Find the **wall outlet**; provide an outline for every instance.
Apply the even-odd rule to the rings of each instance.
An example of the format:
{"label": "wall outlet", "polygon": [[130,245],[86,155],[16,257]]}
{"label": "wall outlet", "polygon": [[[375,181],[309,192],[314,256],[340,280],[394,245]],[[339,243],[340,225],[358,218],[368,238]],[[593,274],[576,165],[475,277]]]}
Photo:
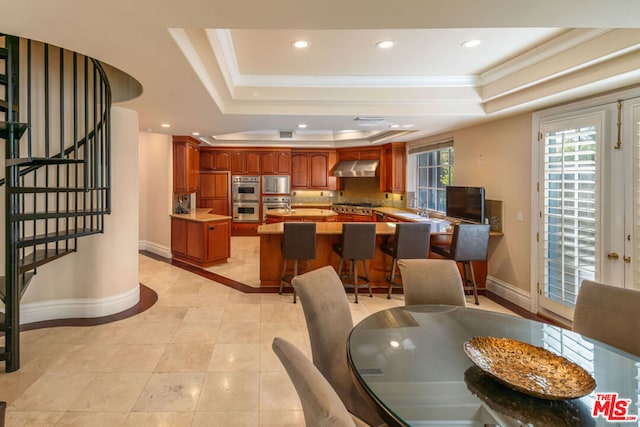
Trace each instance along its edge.
{"label": "wall outlet", "polygon": [[479,159],[479,165],[484,165],[484,159],[483,154],[480,154]]}
{"label": "wall outlet", "polygon": [[517,213],[517,221],[519,222],[523,222],[524,218],[523,220],[523,212],[519,211]]}

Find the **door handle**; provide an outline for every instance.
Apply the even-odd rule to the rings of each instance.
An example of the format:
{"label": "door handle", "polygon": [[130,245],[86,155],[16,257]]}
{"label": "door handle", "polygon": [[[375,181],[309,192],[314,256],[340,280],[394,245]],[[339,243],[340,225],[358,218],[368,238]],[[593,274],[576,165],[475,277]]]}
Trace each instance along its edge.
{"label": "door handle", "polygon": [[616,260],[620,257],[618,253],[614,252],[607,254],[608,259],[612,260]]}

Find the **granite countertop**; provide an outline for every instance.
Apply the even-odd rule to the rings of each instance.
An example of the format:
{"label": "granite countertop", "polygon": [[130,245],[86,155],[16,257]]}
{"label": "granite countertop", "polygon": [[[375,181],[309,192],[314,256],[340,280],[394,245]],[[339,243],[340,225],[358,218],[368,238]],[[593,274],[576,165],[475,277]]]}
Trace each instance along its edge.
{"label": "granite countertop", "polygon": [[326,209],[304,208],[299,208],[290,210],[284,209],[276,209],[266,210],[266,216],[289,217],[328,217],[337,216],[338,214],[330,210]]}
{"label": "granite countertop", "polygon": [[[316,234],[321,235],[338,235],[342,234],[342,222],[316,222]],[[268,224],[264,224],[258,227],[258,235],[279,234],[283,234],[284,230],[284,225],[283,221],[278,223]],[[395,232],[395,223],[387,223],[381,222],[379,223],[371,223],[376,225],[376,235],[393,235]]]}
{"label": "granite countertop", "polygon": [[229,220],[233,217],[221,215],[209,213],[210,208],[196,208],[194,212],[193,209],[190,213],[186,214],[179,214],[173,213],[170,215],[171,217],[200,222],[218,221],[225,220]]}
{"label": "granite countertop", "polygon": [[331,207],[333,203],[331,202],[322,203],[320,202],[315,203],[311,202],[305,202],[301,203],[292,203],[292,207],[295,208],[318,208]]}

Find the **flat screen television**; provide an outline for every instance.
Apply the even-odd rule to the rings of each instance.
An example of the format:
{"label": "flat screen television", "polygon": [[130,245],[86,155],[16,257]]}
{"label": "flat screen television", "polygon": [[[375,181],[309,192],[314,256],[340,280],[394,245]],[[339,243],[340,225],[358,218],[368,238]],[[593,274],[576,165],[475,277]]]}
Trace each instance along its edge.
{"label": "flat screen television", "polygon": [[446,186],[446,216],[476,223],[484,223],[485,215],[485,191],[483,187]]}

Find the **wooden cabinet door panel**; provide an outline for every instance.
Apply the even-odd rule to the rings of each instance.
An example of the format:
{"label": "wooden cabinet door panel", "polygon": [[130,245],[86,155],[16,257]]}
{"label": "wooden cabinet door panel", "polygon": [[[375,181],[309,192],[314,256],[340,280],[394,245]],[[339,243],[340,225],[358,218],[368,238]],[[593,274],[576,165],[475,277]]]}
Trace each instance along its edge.
{"label": "wooden cabinet door panel", "polygon": [[291,170],[291,156],[289,152],[278,152],[276,155],[276,167],[277,165],[276,172],[278,174],[289,174]]}
{"label": "wooden cabinet door panel", "polygon": [[309,188],[309,158],[308,153],[296,153],[291,155],[291,170],[292,174],[291,181],[291,188]]}
{"label": "wooden cabinet door panel", "polygon": [[208,150],[202,150],[200,154],[200,164],[199,166],[201,171],[211,171],[215,170],[215,152]]}
{"label": "wooden cabinet door panel", "polygon": [[215,152],[214,157],[214,164],[215,170],[222,171],[230,171],[231,161],[230,153],[226,152]]}
{"label": "wooden cabinet door panel", "polygon": [[186,232],[186,240],[187,244],[186,253],[187,256],[198,260],[203,260],[204,256],[203,235],[203,223],[191,221],[187,221]]}
{"label": "wooden cabinet door panel", "polygon": [[188,189],[187,152],[187,145],[184,143],[173,143],[173,188],[175,193],[187,193]]}
{"label": "wooden cabinet door panel", "polygon": [[230,153],[226,151],[213,150],[204,148],[205,149],[201,149],[200,156],[200,171],[230,171],[231,162]]}
{"label": "wooden cabinet door panel", "polygon": [[209,212],[215,214],[220,215],[229,216],[229,203],[227,199],[212,198],[210,199],[201,199],[198,207],[203,208],[210,208]]}
{"label": "wooden cabinet door panel", "polygon": [[266,175],[271,174],[277,174],[276,156],[276,152],[263,152],[261,156],[261,166],[262,174]]}
{"label": "wooden cabinet door panel", "polygon": [[188,172],[187,170],[188,182],[187,186],[189,194],[198,190],[199,184],[199,150],[198,146],[191,144],[187,144],[187,164]]}
{"label": "wooden cabinet door panel", "polygon": [[231,170],[232,174],[246,174],[246,162],[245,153],[237,151],[231,153]]}
{"label": "wooden cabinet door panel", "polygon": [[171,225],[171,251],[182,255],[186,255],[187,249],[187,242],[186,238],[187,234],[187,221],[178,219],[176,218],[172,218]]}
{"label": "wooden cabinet door panel", "polygon": [[310,188],[328,188],[328,155],[324,153],[311,153],[309,157],[309,165],[310,171],[309,175],[310,179]]}
{"label": "wooden cabinet door panel", "polygon": [[259,152],[245,152],[246,161],[246,168],[247,174],[252,175],[261,175],[261,163],[260,165],[261,156]]}
{"label": "wooden cabinet door panel", "polygon": [[207,252],[205,262],[209,262],[217,260],[224,259],[229,257],[229,221],[220,221],[218,222],[213,222],[205,223],[206,243]]}
{"label": "wooden cabinet door panel", "polygon": [[228,197],[228,175],[225,171],[220,173],[202,173],[200,177],[200,189],[199,194],[201,198],[224,198]]}

